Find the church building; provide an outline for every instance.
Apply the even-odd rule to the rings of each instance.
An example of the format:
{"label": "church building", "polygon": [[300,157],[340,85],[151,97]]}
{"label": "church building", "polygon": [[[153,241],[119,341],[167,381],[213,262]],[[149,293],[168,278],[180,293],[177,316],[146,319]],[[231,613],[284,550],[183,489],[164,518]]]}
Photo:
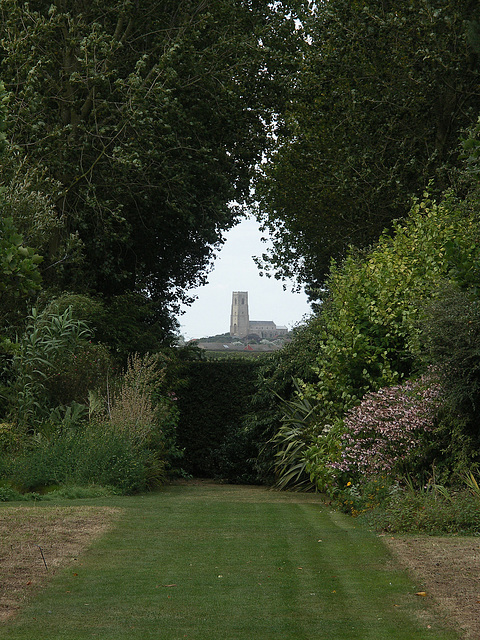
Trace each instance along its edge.
{"label": "church building", "polygon": [[282,326],[278,326],[272,321],[250,321],[249,317],[248,302],[248,292],[232,292],[232,300],[230,322],[230,335],[235,337],[244,338],[250,335],[256,335],[263,339],[271,339],[288,333],[288,329]]}

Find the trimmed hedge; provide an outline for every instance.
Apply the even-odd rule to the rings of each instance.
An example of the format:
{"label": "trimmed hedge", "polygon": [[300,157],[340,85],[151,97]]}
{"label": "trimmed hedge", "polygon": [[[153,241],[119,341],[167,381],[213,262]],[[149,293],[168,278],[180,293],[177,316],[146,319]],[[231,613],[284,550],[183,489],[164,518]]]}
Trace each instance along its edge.
{"label": "trimmed hedge", "polygon": [[196,477],[222,478],[232,482],[255,482],[254,462],[257,455],[257,448],[243,427],[243,420],[250,410],[251,399],[255,391],[255,380],[259,363],[255,359],[231,358],[223,360],[201,360],[182,362],[182,373],[183,383],[177,391],[180,419],[177,431],[177,446],[186,452],[181,464],[186,472]]}

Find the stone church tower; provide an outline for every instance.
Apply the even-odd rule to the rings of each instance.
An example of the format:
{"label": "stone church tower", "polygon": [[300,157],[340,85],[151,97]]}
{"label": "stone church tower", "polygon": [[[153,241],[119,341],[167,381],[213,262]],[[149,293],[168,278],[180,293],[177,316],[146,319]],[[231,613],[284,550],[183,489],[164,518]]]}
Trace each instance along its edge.
{"label": "stone church tower", "polygon": [[249,332],[249,321],[248,298],[248,292],[232,292],[232,301],[230,323],[230,335],[242,338],[246,337]]}

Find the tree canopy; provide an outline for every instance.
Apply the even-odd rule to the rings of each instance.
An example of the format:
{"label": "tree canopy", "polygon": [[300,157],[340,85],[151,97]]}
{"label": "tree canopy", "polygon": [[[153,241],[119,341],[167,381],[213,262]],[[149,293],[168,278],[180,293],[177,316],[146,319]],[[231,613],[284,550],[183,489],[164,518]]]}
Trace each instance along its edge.
{"label": "tree canopy", "polygon": [[34,1],[0,0],[0,70],[10,97],[8,131],[11,142],[55,186],[55,206],[63,221],[63,229],[52,238],[44,265],[44,283],[58,291],[98,294],[107,299],[133,292],[151,302],[160,315],[183,296],[188,288],[203,280],[215,247],[222,241],[222,233],[234,225],[240,213],[228,203],[243,201],[250,192],[253,168],[268,145],[270,124],[285,102],[287,81],[294,67],[299,34],[294,22],[296,2],[272,3],[261,0],[178,0],[134,2],[130,0]]}
{"label": "tree canopy", "polygon": [[[5,325],[15,326],[19,313],[25,312],[24,302],[40,288],[41,277],[38,266],[43,259],[33,248],[26,246],[25,239],[15,225],[12,217],[8,215],[8,209],[9,201],[5,194],[5,189],[0,186],[0,207],[2,211],[0,218],[0,347],[2,346],[5,330]],[[0,82],[0,156],[4,161],[6,150],[5,120],[7,111],[7,98],[4,86]]]}
{"label": "tree canopy", "polygon": [[276,146],[271,149],[257,185],[260,218],[274,237],[274,250],[264,261],[281,276],[294,277],[311,288],[312,298],[322,285],[331,259],[344,256],[349,245],[364,247],[376,240],[384,228],[390,227],[393,220],[404,216],[409,209],[412,195],[419,196],[430,181],[441,191],[449,185],[451,168],[457,164],[459,134],[476,120],[480,107],[479,75],[480,31],[480,9],[478,3],[455,0],[413,0],[403,3],[386,0],[330,0],[316,3],[304,25],[306,36],[302,71],[298,76],[292,101],[279,125]]}

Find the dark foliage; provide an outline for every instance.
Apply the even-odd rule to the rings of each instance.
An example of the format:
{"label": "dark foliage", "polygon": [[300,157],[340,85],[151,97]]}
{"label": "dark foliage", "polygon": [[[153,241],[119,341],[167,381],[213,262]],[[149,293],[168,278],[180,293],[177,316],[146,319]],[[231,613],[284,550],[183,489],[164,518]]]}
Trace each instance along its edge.
{"label": "dark foliage", "polygon": [[480,106],[479,80],[480,16],[478,3],[461,0],[416,0],[400,3],[389,0],[331,0],[312,4],[311,19],[304,24],[308,36],[303,68],[295,85],[296,92],[276,140],[277,147],[262,166],[264,172],[256,194],[262,220],[274,238],[274,248],[266,261],[278,274],[295,277],[310,288],[312,297],[316,299],[328,271],[331,258],[343,258],[349,245],[366,247],[376,240],[385,227],[390,228],[393,220],[406,215],[412,195],[419,196],[432,180],[439,192],[450,185],[450,170],[458,164],[458,135],[476,119]]}
{"label": "dark foliage", "polygon": [[251,408],[251,398],[255,389],[254,384],[257,367],[257,360],[231,358],[223,360],[197,360],[184,362],[181,366],[183,382],[177,391],[180,420],[177,432],[177,447],[186,450],[182,465],[187,472],[197,477],[221,477],[233,482],[251,482],[254,476],[253,465],[258,452],[254,442],[244,430],[244,418]]}
{"label": "dark foliage", "polygon": [[439,417],[439,427],[437,431],[438,456],[450,465],[468,468],[472,462],[479,462],[480,434],[480,307],[478,298],[470,292],[463,291],[456,287],[448,286],[438,299],[425,306],[421,322],[423,359],[429,364],[437,367],[444,390],[444,402]]}

